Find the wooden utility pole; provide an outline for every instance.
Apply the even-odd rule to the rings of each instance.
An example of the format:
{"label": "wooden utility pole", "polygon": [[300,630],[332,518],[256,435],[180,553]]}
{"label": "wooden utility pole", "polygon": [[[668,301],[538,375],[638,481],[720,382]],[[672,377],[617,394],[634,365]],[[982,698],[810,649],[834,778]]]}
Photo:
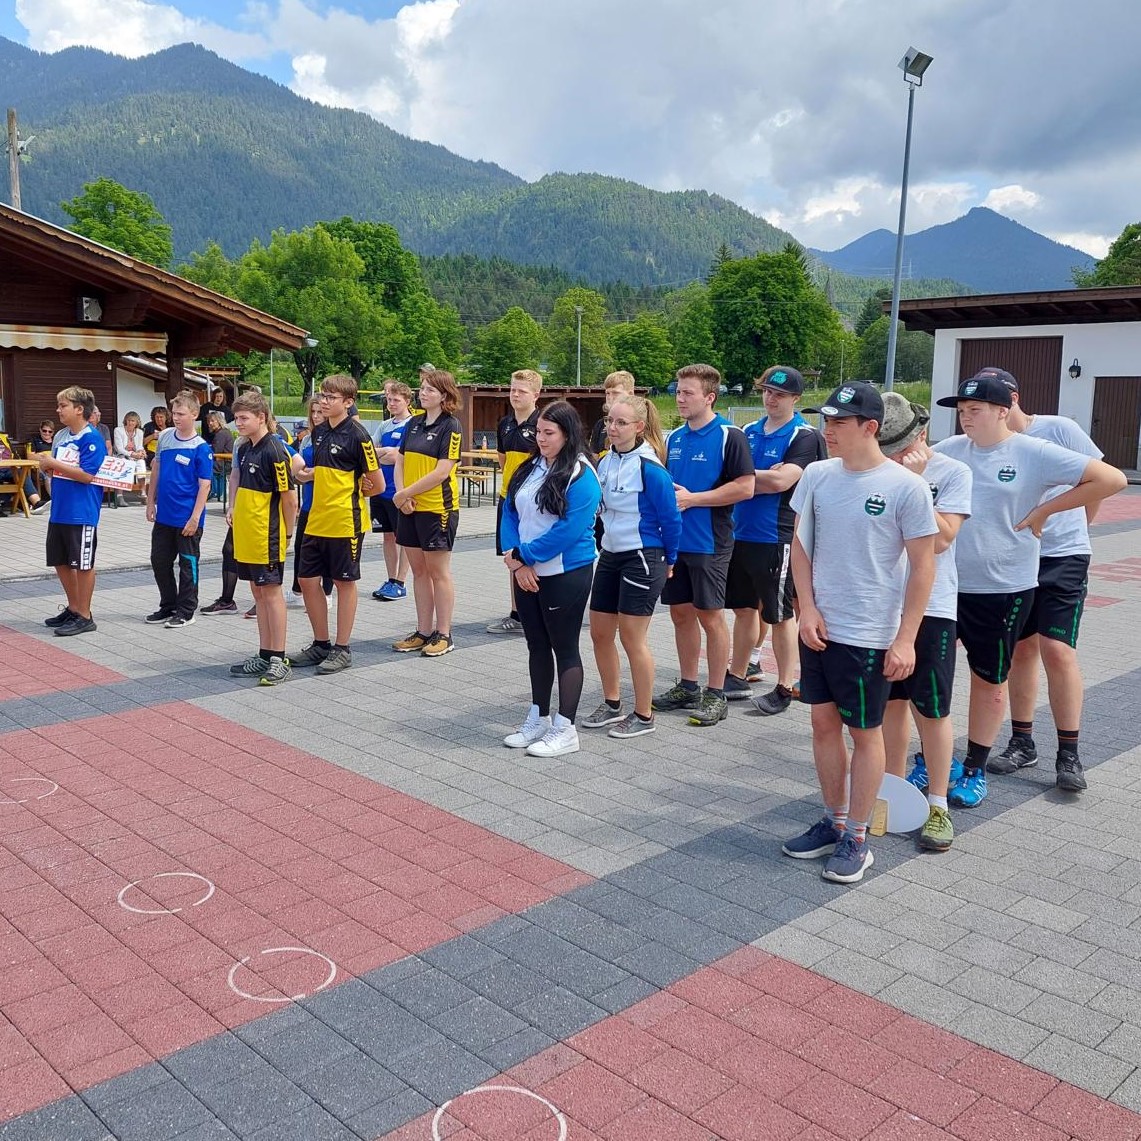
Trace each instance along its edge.
{"label": "wooden utility pole", "polygon": [[8,108],[7,116],[8,149],[11,205],[17,210],[21,209],[19,140],[16,111],[12,108]]}

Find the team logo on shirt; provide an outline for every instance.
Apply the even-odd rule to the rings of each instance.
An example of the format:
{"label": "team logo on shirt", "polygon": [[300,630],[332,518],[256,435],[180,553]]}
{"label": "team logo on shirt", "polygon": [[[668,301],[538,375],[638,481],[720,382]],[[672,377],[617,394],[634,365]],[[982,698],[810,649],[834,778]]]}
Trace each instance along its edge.
{"label": "team logo on shirt", "polygon": [[836,395],[837,402],[841,404],[849,404],[856,394],[856,390],[849,386],[844,386]]}
{"label": "team logo on shirt", "polygon": [[1008,465],[1001,468],[997,473],[997,477],[1000,482],[1006,483],[1010,483],[1015,480],[1017,473],[1016,467]]}
{"label": "team logo on shirt", "polygon": [[705,462],[706,458],[703,451],[699,451],[690,456],[691,462]]}
{"label": "team logo on shirt", "polygon": [[864,507],[865,512],[870,516],[877,517],[883,514],[886,509],[887,502],[884,496],[877,493],[869,496],[865,502]]}

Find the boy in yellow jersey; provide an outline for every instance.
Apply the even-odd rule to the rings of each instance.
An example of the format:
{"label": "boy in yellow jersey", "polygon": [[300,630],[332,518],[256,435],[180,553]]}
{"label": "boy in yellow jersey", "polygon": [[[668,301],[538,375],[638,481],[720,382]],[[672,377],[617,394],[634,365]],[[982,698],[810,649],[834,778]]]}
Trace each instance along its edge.
{"label": "boy in yellow jersey", "polygon": [[[501,557],[504,553],[500,538],[500,531],[505,498],[510,480],[518,466],[535,452],[535,430],[538,417],[537,402],[542,386],[542,376],[534,370],[526,369],[512,373],[508,398],[512,411],[499,422],[497,429],[497,451],[501,474],[500,497],[497,504],[496,553]],[[514,576],[509,573],[509,589],[510,611],[507,617],[496,621],[486,627],[487,632],[495,634],[516,633],[522,634],[523,628],[516,608]]]}
{"label": "boy in yellow jersey", "polygon": [[289,678],[291,670],[285,657],[286,605],[282,590],[286,550],[294,528],[297,512],[297,496],[290,468],[290,456],[283,441],[269,428],[270,412],[268,403],[260,393],[247,392],[234,401],[233,412],[239,437],[230,478],[230,495],[226,516],[234,537],[234,554],[239,578],[249,582],[254,597],[259,635],[259,653],[229,669],[233,677],[258,677],[260,685],[274,685]]}
{"label": "boy in yellow jersey", "polygon": [[[326,420],[313,429],[312,466],[295,470],[299,482],[313,481],[313,499],[299,556],[298,574],[313,635],[312,644],[291,658],[292,665],[315,666],[319,674],[333,674],[352,666],[350,639],[357,609],[360,562],[365,530],[369,520],[367,497],[382,492],[385,483],[368,430],[347,414],[357,395],[357,382],[349,375],[337,374],[323,379],[319,394]],[[329,642],[329,609],[320,583],[323,577],[332,578],[337,594],[336,643]]]}

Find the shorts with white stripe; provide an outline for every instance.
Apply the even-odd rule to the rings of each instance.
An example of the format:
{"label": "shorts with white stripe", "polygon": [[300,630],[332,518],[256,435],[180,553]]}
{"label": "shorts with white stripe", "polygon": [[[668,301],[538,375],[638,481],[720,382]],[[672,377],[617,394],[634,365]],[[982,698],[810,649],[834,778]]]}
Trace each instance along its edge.
{"label": "shorts with white stripe", "polygon": [[728,572],[725,605],[727,609],[759,609],[764,622],[771,624],[783,622],[792,617],[794,591],[790,560],[792,544],[754,542],[738,540],[734,544]]}
{"label": "shorts with white stripe", "polygon": [[94,569],[97,544],[97,527],[87,525],[49,522],[46,541],[46,565],[50,567],[66,567],[82,571]]}
{"label": "shorts with white stripe", "polygon": [[611,614],[623,614],[642,617],[652,615],[666,581],[667,568],[663,548],[644,548],[617,553],[603,550],[596,565],[590,604],[590,610]]}

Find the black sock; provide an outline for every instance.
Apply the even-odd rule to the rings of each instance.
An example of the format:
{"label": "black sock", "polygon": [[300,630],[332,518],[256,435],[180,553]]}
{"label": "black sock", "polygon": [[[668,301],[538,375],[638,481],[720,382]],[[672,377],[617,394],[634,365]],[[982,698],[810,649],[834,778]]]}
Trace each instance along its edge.
{"label": "black sock", "polygon": [[621,699],[613,700],[604,698],[605,704],[612,710],[617,711],[621,706]]}
{"label": "black sock", "polygon": [[512,609],[509,615],[510,618],[515,621],[520,621],[518,610]]}
{"label": "black sock", "polygon": [[342,644],[336,643],[332,645],[334,649],[349,651],[349,644]]}
{"label": "black sock", "polygon": [[1069,731],[1059,729],[1057,732],[1059,753],[1063,752],[1077,756],[1078,750],[1079,730]]}
{"label": "black sock", "polygon": [[1012,734],[1013,738],[1031,741],[1033,736],[1033,721],[1017,721],[1012,718],[1011,722]]}
{"label": "black sock", "polygon": [[720,688],[706,687],[706,693],[718,698],[723,697],[723,689]]}
{"label": "black sock", "polygon": [[314,644],[317,648],[325,650],[331,650],[333,644],[328,640],[318,640],[314,639]]}
{"label": "black sock", "polygon": [[654,720],[654,716],[652,711],[649,716],[644,717],[640,714],[635,713],[638,720],[646,724],[650,723]]}
{"label": "black sock", "polygon": [[966,771],[984,770],[992,746],[985,746],[969,740],[964,765]]}
{"label": "black sock", "polygon": [[263,661],[270,662],[272,655],[272,651],[263,648],[259,650],[259,656]]}
{"label": "black sock", "polygon": [[398,586],[403,587],[404,585],[404,580],[397,579],[393,578],[390,578],[389,581]]}
{"label": "black sock", "polygon": [[699,687],[698,683],[695,681],[689,681],[681,678],[680,683],[681,688],[689,692],[694,692],[698,691]]}

